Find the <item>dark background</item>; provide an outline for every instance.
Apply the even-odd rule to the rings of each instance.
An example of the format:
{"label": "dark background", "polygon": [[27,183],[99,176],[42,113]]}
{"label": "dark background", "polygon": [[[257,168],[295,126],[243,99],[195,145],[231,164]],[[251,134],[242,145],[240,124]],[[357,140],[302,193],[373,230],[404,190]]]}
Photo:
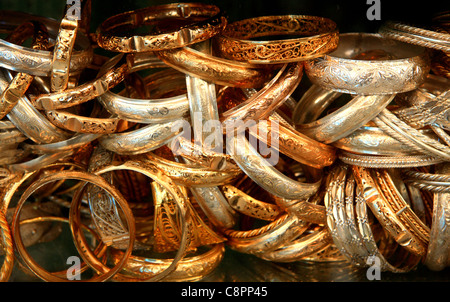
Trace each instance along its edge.
{"label": "dark background", "polygon": [[[431,19],[435,13],[450,10],[450,2],[446,0],[413,1],[399,0],[395,1],[387,0],[379,0],[381,4],[381,20],[369,21],[366,16],[366,12],[371,5],[365,0],[350,1],[336,0],[254,0],[199,0],[186,2],[197,2],[215,4],[227,13],[230,22],[252,17],[268,15],[282,15],[286,14],[303,15],[312,15],[330,18],[337,23],[340,32],[376,32],[381,24],[388,20],[401,21],[422,26],[430,24]],[[118,1],[92,0],[92,11],[91,32],[95,30],[100,23],[110,16],[123,12],[144,7],[181,1],[157,0],[124,0]],[[65,0],[0,0],[0,9],[17,10],[58,19],[62,16]]]}

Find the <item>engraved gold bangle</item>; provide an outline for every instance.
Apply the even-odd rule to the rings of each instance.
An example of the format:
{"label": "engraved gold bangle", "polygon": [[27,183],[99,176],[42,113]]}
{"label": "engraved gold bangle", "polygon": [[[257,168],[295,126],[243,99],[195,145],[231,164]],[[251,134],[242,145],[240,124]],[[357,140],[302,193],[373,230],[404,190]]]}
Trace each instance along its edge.
{"label": "engraved gold bangle", "polygon": [[338,155],[339,160],[347,164],[352,165],[358,166],[366,168],[408,168],[415,167],[428,166],[444,162],[444,160],[433,156],[420,154],[414,155],[394,155],[390,156],[378,155],[365,155],[349,152],[342,150]]}
{"label": "engraved gold bangle", "polygon": [[[77,20],[67,16],[68,5],[66,5],[64,16],[61,20],[57,38],[54,45],[50,79],[51,91],[58,92],[66,89],[69,81],[70,63],[71,58],[74,48],[76,38],[80,22]],[[80,9],[80,18],[85,18],[85,16],[81,16],[81,7]],[[82,1],[83,7],[86,3],[86,1]]]}
{"label": "engraved gold bangle", "polygon": [[363,95],[392,94],[413,90],[425,81],[426,77],[430,70],[430,60],[428,52],[425,48],[389,39],[377,34],[357,33],[340,34],[338,49],[321,57],[305,62],[305,73],[312,83],[328,89],[346,93]]}
{"label": "engraved gold bangle", "polygon": [[[371,123],[370,125],[364,125],[349,135],[338,140],[332,143],[332,145],[339,149],[349,152],[364,155],[395,156],[408,156],[421,154],[421,152],[398,140],[385,132]],[[425,135],[429,134],[430,130],[424,130],[422,131]]]}
{"label": "engraved gold bangle", "polygon": [[[450,237],[448,221],[444,217],[448,217],[450,209],[449,198],[448,193],[440,192],[434,192],[433,205],[432,222],[430,236],[430,240],[424,263],[430,269],[434,271],[440,271],[447,267],[450,263],[450,254],[448,241]],[[448,175],[449,167],[448,162],[436,168],[437,170],[437,175]]]}
{"label": "engraved gold bangle", "polygon": [[242,253],[257,254],[272,251],[278,248],[302,234],[307,230],[309,223],[303,221],[294,216],[286,214],[274,221],[260,228],[248,231],[226,230],[224,231],[224,235],[228,238],[227,245],[231,248]]}
{"label": "engraved gold bangle", "polygon": [[[386,258],[392,258],[387,255],[385,257],[386,251],[385,252],[386,247],[378,246],[377,243],[378,241],[372,229],[367,208],[368,204],[365,199],[361,185],[357,182],[355,190],[354,203],[355,217],[359,232],[360,233],[362,242],[367,249],[370,255],[376,256],[380,259],[383,271],[385,270],[399,273],[411,271],[413,269],[418,265],[422,257],[417,256],[404,249],[402,249],[393,255],[391,255],[393,259],[390,261]],[[351,204],[351,202],[346,204]],[[402,254],[404,255],[397,255]]]}
{"label": "engraved gold bangle", "polygon": [[[393,99],[396,95],[357,95],[349,102],[335,111],[321,118],[305,123],[299,123],[299,118],[295,117],[292,119],[296,121],[296,129],[300,132],[320,142],[327,144],[331,143],[350,134],[354,131],[368,122],[378,115]],[[309,110],[308,104],[315,103],[321,101],[327,103],[331,101],[324,97],[318,97],[318,99],[311,98],[309,93],[300,100],[297,106]],[[329,96],[329,92],[322,88],[322,95]],[[330,100],[334,99],[339,95],[331,95]],[[318,89],[314,86],[309,89]],[[296,108],[296,112],[302,111]],[[316,115],[320,113],[315,112]]]}
{"label": "engraved gold bangle", "polygon": [[166,159],[149,152],[144,155],[139,157],[142,161],[151,163],[170,177],[176,184],[189,187],[208,187],[226,184],[231,182],[243,173],[236,165],[228,165],[224,168],[219,170],[209,168],[196,164],[188,164],[180,163]]}
{"label": "engraved gold bangle", "polygon": [[425,154],[440,158],[443,160],[448,160],[450,157],[450,149],[448,145],[442,143],[437,139],[431,138],[423,134],[406,123],[402,121],[394,114],[385,107],[373,121],[380,127],[386,127],[390,128],[399,134],[402,140],[411,145]]}
{"label": "engraved gold bangle", "polygon": [[385,36],[398,40],[413,44],[444,51],[446,52],[450,52],[450,34],[427,29],[409,25],[399,22],[388,21],[383,24],[379,29],[379,33]]}
{"label": "engraved gold bangle", "polygon": [[265,119],[275,110],[285,102],[298,86],[301,80],[303,73],[303,65],[299,63],[290,63],[283,66],[274,78],[269,82],[260,90],[253,95],[244,102],[233,108],[226,111],[221,114],[220,119],[226,129],[229,126],[233,127],[236,121],[245,123],[250,120]]}
{"label": "engraved gold bangle", "polygon": [[300,261],[309,256],[319,253],[332,245],[332,241],[329,232],[326,228],[322,227],[318,230],[314,231],[308,234],[302,234],[300,238],[296,239],[289,243],[284,245],[276,250],[263,253],[256,254],[256,256],[264,260],[284,263]]}
{"label": "engraved gold bangle", "polygon": [[[198,3],[172,3],[172,4],[153,6],[119,14],[109,18],[102,23],[97,30],[97,42],[99,46],[110,51],[131,53],[132,52],[139,52],[154,51],[181,47],[200,42],[208,39],[216,35],[223,30],[227,23],[227,19],[217,6]],[[149,35],[114,36],[114,32],[116,32],[122,28],[134,29],[147,24],[154,24],[158,29],[158,22],[170,20],[171,18],[175,24],[178,21],[184,21],[180,27],[170,31],[157,30]]]}
{"label": "engraved gold bangle", "polygon": [[183,131],[178,122],[176,120],[162,123],[145,125],[125,132],[108,134],[102,136],[98,138],[99,143],[106,149],[122,155],[133,155],[146,153],[154,150],[167,144]]}
{"label": "engraved gold bangle", "polygon": [[375,169],[369,169],[353,166],[354,174],[358,184],[362,187],[365,199],[368,205],[381,224],[398,243],[412,253],[418,256],[425,255],[429,237],[429,228],[415,218],[411,208],[407,205],[405,201],[401,202],[401,197],[397,190],[389,182],[388,176],[385,171],[379,171]]}
{"label": "engraved gold bangle", "polygon": [[[210,249],[203,253],[198,255],[187,256],[181,260],[179,262],[176,269],[164,279],[164,282],[193,282],[198,281],[205,277],[215,270],[223,258],[225,250],[223,242],[210,247]],[[147,278],[152,275],[156,275],[170,265],[171,259],[156,259],[148,257],[138,256],[131,255],[126,265],[123,269],[124,273],[135,276],[138,280],[140,276]],[[112,261],[117,261],[121,256],[123,252],[116,249],[111,249]]]}
{"label": "engraved gold bangle", "polygon": [[[222,56],[231,60],[242,61],[254,64],[275,64],[293,62],[311,59],[325,54],[333,50],[337,47],[339,37],[336,24],[332,20],[325,18],[313,16],[297,15],[283,15],[281,16],[264,16],[237,21],[227,25],[224,31],[216,37],[219,51]],[[301,38],[288,38],[283,40],[257,41],[250,39],[274,35],[301,35],[307,37]]]}
{"label": "engraved gold bangle", "polygon": [[89,117],[81,116],[67,111],[61,110],[49,110],[45,112],[48,120],[58,127],[70,131],[77,133],[104,134],[116,133],[121,121],[120,119],[111,117],[112,118]]}
{"label": "engraved gold bangle", "polygon": [[[23,96],[35,77],[26,73],[17,73],[7,87],[1,94],[0,107],[0,120],[9,113],[19,100]],[[8,36],[7,40],[10,42],[19,44],[27,38],[29,32],[35,32],[32,35],[33,40],[31,48],[35,50],[47,50],[50,46],[48,39],[48,33],[46,28],[43,24],[36,22],[26,22],[19,26]]]}
{"label": "engraved gold bangle", "polygon": [[101,68],[96,79],[86,83],[81,84],[73,88],[66,89],[60,92],[48,93],[35,96],[31,99],[35,107],[40,110],[63,109],[84,103],[101,95],[121,82],[130,69],[123,55],[117,55],[104,64]]}
{"label": "engraved gold bangle", "polygon": [[[50,76],[52,68],[53,52],[46,50],[33,50],[29,48],[20,46],[1,40],[0,41],[0,47],[1,51],[0,62],[0,66],[14,71],[27,73],[37,76]],[[29,21],[37,21],[43,23],[47,27],[50,37],[57,37],[60,24],[54,20],[42,17],[20,12],[4,10],[0,12],[0,19],[10,26],[18,26],[24,22]],[[80,32],[75,42],[76,48],[82,50],[74,50],[73,54],[70,60],[70,69],[73,74],[78,74],[92,62],[93,52],[89,39],[85,34]]]}
{"label": "engraved gold bangle", "polygon": [[157,52],[157,56],[168,65],[177,70],[186,74],[220,85],[233,87],[250,88],[260,88],[269,78],[270,74],[270,70],[266,69],[250,64],[225,59],[200,52],[192,48],[186,47],[182,48]]}
{"label": "engraved gold bangle", "polygon": [[307,199],[316,193],[320,185],[320,180],[310,183],[304,183],[290,178],[279,171],[265,158],[260,155],[243,135],[237,135],[239,136],[230,138],[227,144],[227,149],[231,153],[232,157],[240,168],[256,183],[269,192],[277,196],[296,200],[303,199]]}
{"label": "engraved gold bangle", "polygon": [[[174,73],[170,68],[156,73],[145,78],[144,82],[146,86],[146,91],[158,89],[158,92],[148,93],[152,95],[152,99],[135,98],[131,95],[118,94],[108,91],[96,98],[107,111],[121,119],[144,124],[151,123],[157,123],[173,121],[183,117],[187,114],[189,107],[188,99],[186,93],[175,96],[164,98],[158,98],[158,94],[169,92],[180,89],[181,90],[185,89],[185,76],[178,72]],[[155,65],[147,65],[149,68],[153,66],[157,67],[161,64],[155,61]]]}
{"label": "engraved gold bangle", "polygon": [[256,218],[261,220],[272,221],[276,220],[284,212],[278,205],[261,201],[254,198],[235,187],[231,185],[225,185],[220,187],[231,206],[231,207],[240,213],[248,216]]}
{"label": "engraved gold bangle", "polygon": [[[299,132],[292,126],[286,126],[277,118],[271,115],[266,122],[258,121],[258,133],[251,132],[251,134],[256,136],[261,141],[274,148],[278,148],[278,151],[288,156],[296,161],[318,169],[331,165],[337,157],[336,154],[336,148],[329,145],[323,144]],[[278,138],[278,146],[271,144],[268,138],[276,137]],[[271,125],[274,122],[279,122],[277,128],[279,129],[272,129]],[[273,133],[274,130],[278,130],[278,133]],[[264,128],[260,125],[264,122]]]}

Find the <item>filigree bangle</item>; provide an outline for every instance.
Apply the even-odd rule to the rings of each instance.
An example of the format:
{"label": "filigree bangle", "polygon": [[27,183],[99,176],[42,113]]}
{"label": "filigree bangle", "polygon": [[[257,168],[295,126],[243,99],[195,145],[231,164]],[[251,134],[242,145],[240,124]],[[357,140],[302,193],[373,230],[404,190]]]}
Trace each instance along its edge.
{"label": "filigree bangle", "polygon": [[[334,21],[322,17],[299,15],[285,15],[283,16],[267,16],[252,18],[234,22],[228,25],[222,33],[216,37],[219,51],[222,56],[232,60],[248,62],[254,64],[275,64],[293,62],[307,60],[323,55],[335,49],[337,46],[339,38],[337,27]],[[253,41],[252,38],[255,38],[274,35],[301,35],[307,37],[280,40],[264,41]]]}

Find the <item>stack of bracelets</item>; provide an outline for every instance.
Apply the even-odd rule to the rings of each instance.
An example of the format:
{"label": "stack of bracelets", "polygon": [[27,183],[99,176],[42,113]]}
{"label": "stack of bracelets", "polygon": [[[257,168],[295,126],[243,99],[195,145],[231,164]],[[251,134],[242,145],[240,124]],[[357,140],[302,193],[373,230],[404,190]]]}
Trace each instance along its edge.
{"label": "stack of bracelets", "polygon": [[231,22],[217,5],[196,3],[161,4],[126,12],[105,19],[94,33],[89,28],[91,0],[82,0],[67,5],[61,21],[17,11],[0,11],[0,95],[0,185],[1,203],[0,218],[2,262],[0,281],[9,281],[14,267],[45,281],[79,281],[64,271],[52,271],[37,262],[28,250],[33,244],[57,240],[65,223],[81,262],[80,281],[199,281],[215,271],[228,251],[251,255],[269,262],[349,263],[354,268],[368,268],[376,257],[382,272],[407,273],[422,265],[435,272],[450,266],[450,85],[450,11],[437,14],[430,29],[386,20],[376,33],[340,33],[336,23],[328,18],[306,15],[268,15]]}

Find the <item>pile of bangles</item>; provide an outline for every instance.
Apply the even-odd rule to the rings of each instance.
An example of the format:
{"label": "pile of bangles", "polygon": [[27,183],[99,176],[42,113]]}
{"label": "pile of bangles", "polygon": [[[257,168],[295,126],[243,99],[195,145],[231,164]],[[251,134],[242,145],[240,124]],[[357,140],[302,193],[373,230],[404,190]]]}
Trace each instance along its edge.
{"label": "pile of bangles", "polygon": [[[0,92],[0,184],[1,202],[0,219],[2,263],[0,281],[9,281],[14,266],[45,281],[199,281],[214,272],[229,249],[277,263],[305,262],[345,262],[363,270],[377,262],[381,271],[404,273],[423,265],[435,272],[450,266],[450,111],[450,12],[438,13],[427,28],[391,21],[384,22],[377,33],[340,33],[336,22],[325,17],[304,15],[261,16],[232,22],[217,4],[177,3],[151,6],[107,17],[93,33],[90,29],[91,1],[85,0],[68,3],[60,20],[14,11],[0,11]],[[57,240],[63,224],[68,227],[81,263],[76,275],[66,269],[51,272],[29,254],[30,246]]]}

